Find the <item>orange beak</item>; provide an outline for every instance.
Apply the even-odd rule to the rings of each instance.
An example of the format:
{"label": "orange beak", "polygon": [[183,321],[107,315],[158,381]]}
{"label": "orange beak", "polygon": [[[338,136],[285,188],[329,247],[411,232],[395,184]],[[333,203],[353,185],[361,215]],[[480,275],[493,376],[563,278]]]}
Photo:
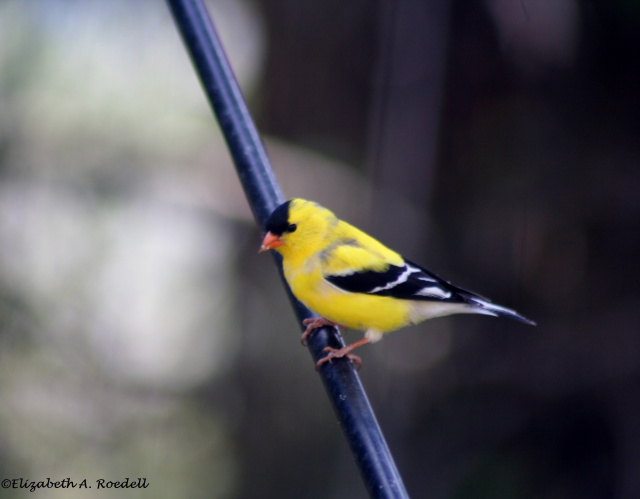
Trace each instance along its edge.
{"label": "orange beak", "polygon": [[279,237],[268,231],[262,242],[259,252],[267,251],[283,245],[284,243]]}

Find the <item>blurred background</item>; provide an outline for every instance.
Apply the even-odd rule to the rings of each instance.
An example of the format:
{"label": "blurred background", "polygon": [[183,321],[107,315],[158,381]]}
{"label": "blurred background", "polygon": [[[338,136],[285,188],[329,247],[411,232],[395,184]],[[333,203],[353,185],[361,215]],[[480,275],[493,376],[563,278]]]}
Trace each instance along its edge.
{"label": "blurred background", "polygon": [[[538,321],[537,328],[477,315],[436,319],[362,348],[362,380],[412,498],[640,498],[640,167],[640,4],[631,0],[421,0],[292,1],[280,0],[211,0],[207,1],[286,194],[317,200],[427,268]],[[365,498],[366,492],[307,351],[299,345],[299,330],[269,256],[257,254],[261,234],[252,221],[223,140],[165,4],[149,0],[1,0],[0,5],[0,478],[96,480],[146,477],[151,486],[143,491],[40,490],[37,497],[280,498]],[[26,497],[30,492],[7,489],[1,497]]]}

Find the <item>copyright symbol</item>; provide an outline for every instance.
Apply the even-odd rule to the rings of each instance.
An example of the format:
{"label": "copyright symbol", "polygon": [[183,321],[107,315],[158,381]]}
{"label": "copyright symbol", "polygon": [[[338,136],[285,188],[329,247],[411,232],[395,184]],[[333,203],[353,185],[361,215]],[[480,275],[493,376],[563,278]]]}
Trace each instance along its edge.
{"label": "copyright symbol", "polygon": [[12,483],[10,479],[3,479],[1,483],[2,488],[10,488]]}

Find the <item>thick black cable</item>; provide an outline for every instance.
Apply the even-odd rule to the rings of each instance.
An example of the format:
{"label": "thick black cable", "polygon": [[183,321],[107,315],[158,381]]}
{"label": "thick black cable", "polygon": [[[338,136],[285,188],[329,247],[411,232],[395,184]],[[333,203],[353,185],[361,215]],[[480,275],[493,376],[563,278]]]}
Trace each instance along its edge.
{"label": "thick black cable", "polygon": [[[167,0],[168,4],[226,140],[248,201],[259,227],[263,229],[270,214],[285,199],[274,175],[264,148],[217,34],[202,0]],[[360,381],[350,361],[341,358],[320,367],[319,373],[351,448],[370,496],[376,498],[395,499],[408,498],[403,483]],[[314,333],[308,343],[314,362],[323,356],[322,349],[327,346],[338,348],[345,345],[335,328],[325,327]],[[314,317],[312,313],[296,300],[283,280],[286,289],[299,320]],[[280,259],[276,255],[276,261],[281,277],[282,272]]]}

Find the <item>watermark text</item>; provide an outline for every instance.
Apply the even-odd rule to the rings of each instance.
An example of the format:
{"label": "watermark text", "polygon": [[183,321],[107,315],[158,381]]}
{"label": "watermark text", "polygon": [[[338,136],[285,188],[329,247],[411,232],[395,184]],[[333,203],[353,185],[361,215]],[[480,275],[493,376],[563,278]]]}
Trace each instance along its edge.
{"label": "watermark text", "polygon": [[42,480],[32,480],[25,478],[5,478],[1,480],[0,485],[3,489],[25,489],[31,492],[35,492],[40,489],[90,489],[94,488],[99,489],[131,489],[146,488],[150,485],[147,479],[142,477],[132,478],[128,477],[121,480],[111,480],[100,478],[92,481],[85,478],[85,479],[75,481],[70,478],[66,478],[59,480],[55,480],[49,477]]}

